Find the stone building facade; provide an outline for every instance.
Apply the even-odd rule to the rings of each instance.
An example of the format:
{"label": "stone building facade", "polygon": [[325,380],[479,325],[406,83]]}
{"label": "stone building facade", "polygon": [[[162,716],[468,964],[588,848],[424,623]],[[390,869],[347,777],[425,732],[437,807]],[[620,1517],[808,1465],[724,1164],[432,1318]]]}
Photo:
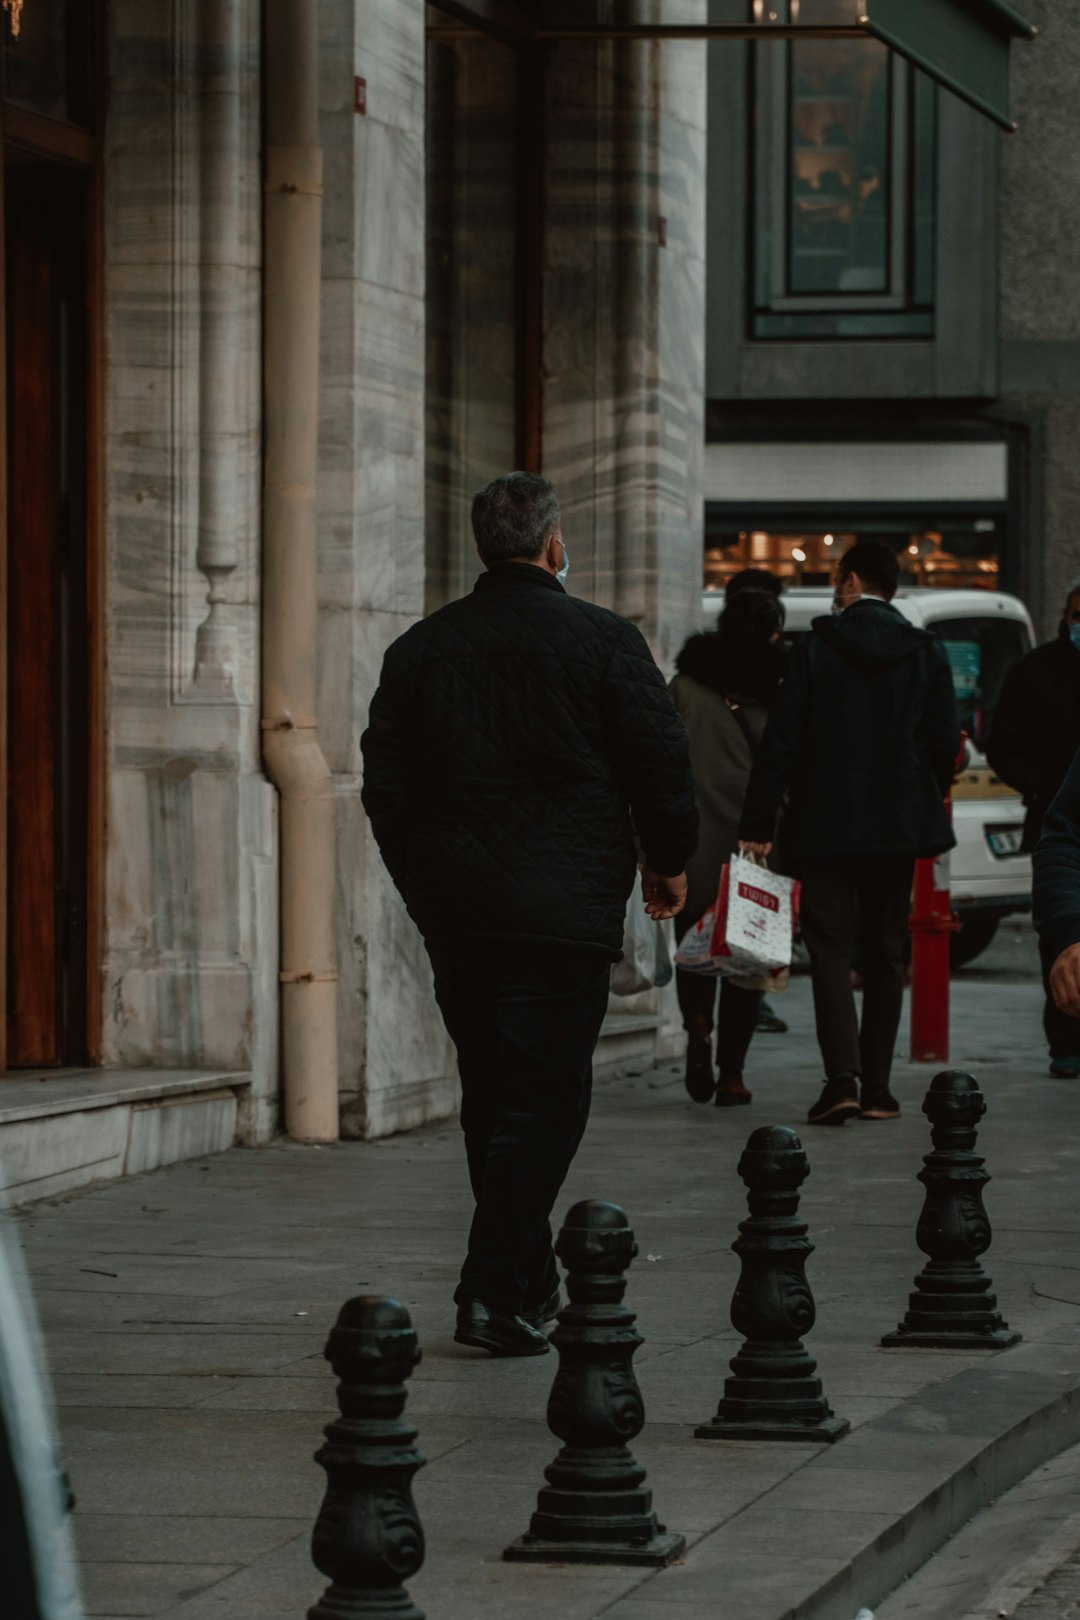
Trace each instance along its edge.
{"label": "stone building facade", "polygon": [[[375,851],[361,806],[358,742],[386,646],[433,603],[469,587],[475,569],[464,517],[473,488],[523,459],[523,322],[531,323],[533,383],[542,366],[543,414],[532,408],[530,453],[560,488],[577,590],[634,617],[668,661],[698,612],[701,542],[704,50],[693,46],[565,44],[552,52],[542,111],[548,172],[543,263],[521,266],[533,226],[514,195],[536,136],[526,74],[511,48],[483,36],[428,38],[453,19],[418,0],[318,0],[319,133],[323,162],[318,488],[318,724],[336,795],[339,1094],[343,1135],[378,1136],[452,1113],[457,1097],[453,1053],[434,1007],[426,956]],[[14,1199],[241,1141],[265,1142],[279,1126],[279,805],[262,760],[260,722],[263,190],[261,0],[114,1],[100,11],[101,99],[89,157],[101,223],[90,295],[96,302],[94,461],[99,509],[88,665],[96,739],[89,766],[89,860],[99,871],[100,903],[89,927],[86,1029],[50,1061],[12,1064],[0,1088],[0,1147]],[[610,1052],[654,1051],[662,1019],[647,996],[623,1008],[608,1033]],[[50,43],[25,7],[24,59]],[[451,309],[452,351],[438,356],[439,310]],[[14,153],[27,120],[16,109],[5,126]],[[704,15],[698,0],[677,0],[682,17]]]}
{"label": "stone building facade", "polygon": [[[7,873],[7,1058],[0,1061],[0,1148],[12,1198],[30,1197],[241,1141],[265,1143],[280,1126],[281,806],[264,764],[260,665],[266,592],[263,512],[267,8],[294,4],[318,19],[318,129],[323,161],[317,472],[317,723],[336,803],[337,1075],[342,1135],[379,1136],[451,1114],[457,1101],[453,1054],[434,1006],[426,956],[375,851],[361,806],[358,742],[386,646],[420,615],[469,588],[474,572],[467,499],[484,480],[514,465],[540,466],[561,492],[574,590],[637,621],[666,668],[700,617],[709,451],[774,410],[818,429],[837,404],[858,415],[868,390],[859,374],[874,352],[772,345],[743,356],[742,243],[714,202],[746,197],[745,45],[566,38],[530,52],[494,32],[462,31],[462,14],[521,12],[525,0],[214,0],[26,0],[19,41],[5,12],[5,198],[9,237],[35,199],[55,198],[57,225],[20,281],[21,245],[8,256],[9,412],[16,461],[25,435],[84,446],[81,514],[49,579],[32,577],[34,514],[13,492],[6,515],[7,608],[50,591],[62,677],[48,759],[14,687],[3,701],[11,788],[43,811],[14,821]],[[1000,332],[995,257],[944,219],[949,250],[980,272],[963,290],[942,283],[947,337],[889,361],[932,436],[942,399],[965,393],[964,417],[1020,423],[1032,476],[1024,579],[1049,603],[1069,572],[1079,351],[1072,196],[1079,145],[1069,96],[1080,39],[1057,7],[1031,0],[1058,44],[1019,65],[1020,134],[1006,146],[998,191],[999,136],[942,96],[940,176],[954,153],[1001,242]],[[612,1009],[603,1054],[648,1057],[671,1048],[671,1002],[653,993]],[[549,21],[656,23],[660,0],[548,0]],[[36,273],[55,284],[55,353],[27,343]],[[662,0],[665,24],[699,24],[742,0]],[[87,28],[83,86],[65,79],[64,29]],[[71,273],[71,175],[78,175],[81,281]],[[59,359],[78,350],[80,387],[52,395]],[[32,928],[41,896],[63,892],[53,935]],[[21,652],[47,689],[47,657],[23,624]],[[57,467],[51,448],[36,460],[44,503]]]}

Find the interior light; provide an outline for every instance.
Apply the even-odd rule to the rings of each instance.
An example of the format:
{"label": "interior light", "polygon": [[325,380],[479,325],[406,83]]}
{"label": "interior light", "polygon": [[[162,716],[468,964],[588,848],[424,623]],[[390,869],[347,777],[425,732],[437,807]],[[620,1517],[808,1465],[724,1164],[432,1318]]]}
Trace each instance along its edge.
{"label": "interior light", "polygon": [[826,534],[824,537],[824,546],[833,546],[835,537],[831,534]]}
{"label": "interior light", "polygon": [[911,556],[918,556],[919,552],[919,548],[917,544],[911,544],[908,549]]}
{"label": "interior light", "polygon": [[793,547],[792,554],[793,559],[801,563],[806,561],[806,553],[799,547]]}

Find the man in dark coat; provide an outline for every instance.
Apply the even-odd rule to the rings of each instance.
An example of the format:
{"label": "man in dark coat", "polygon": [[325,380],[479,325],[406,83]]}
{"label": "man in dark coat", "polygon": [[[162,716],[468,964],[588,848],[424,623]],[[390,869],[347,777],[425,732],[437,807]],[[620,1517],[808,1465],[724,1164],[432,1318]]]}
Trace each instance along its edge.
{"label": "man in dark coat", "polygon": [[647,911],[656,920],[675,915],[685,902],[685,864],[696,846],[697,824],[686,731],[640,630],[611,612],[568,595],[561,584],[568,565],[555,491],[539,476],[517,472],[494,481],[474,498],[471,521],[484,571],[471,594],[414,625],[388,650],[364,737],[364,804],[389,871],[424,939],[433,965],[436,997],[457,1052],[462,1084],[462,1124],[476,1208],[459,1286],[457,1340],[503,1355],[532,1355],[549,1349],[539,1327],[559,1309],[558,1284],[548,1217],[585,1128],[590,1098],[592,1056],[607,1003],[610,964],[620,958],[625,910],[636,872],[634,829],[644,854],[643,887]]}
{"label": "man in dark coat", "polygon": [[[785,791],[790,797],[784,824],[785,853],[802,879],[801,927],[811,959],[817,1033],[825,1069],[825,1086],[808,1115],[810,1123],[842,1124],[855,1115],[876,1120],[900,1116],[888,1086],[902,1002],[904,947],[915,857],[940,855],[955,842],[943,801],[952,780],[959,734],[953,685],[945,648],[890,606],[900,577],[896,555],[884,541],[861,541],[840,562],[835,604],[839,616],[819,618],[792,651],[781,696],[771,715],[749,787],[740,827],[742,847],[768,854]],[[858,929],[864,992],[861,1030],[857,1021],[850,971]]]}
{"label": "man in dark coat", "polygon": [[1080,1024],[1080,752],[1073,759],[1062,786],[1044,814],[1041,836],[1034,852],[1034,918],[1047,968],[1048,993],[1059,1016]]}
{"label": "man in dark coat", "polygon": [[[1022,848],[1026,852],[1036,849],[1047,810],[1056,796],[1080,746],[1080,580],[1069,590],[1056,638],[1032,651],[1014,665],[1007,676],[995,711],[987,749],[988,762],[999,777],[1022,794],[1027,807]],[[1051,993],[1050,976],[1054,961],[1053,947],[1042,941],[1040,951],[1046,995],[1044,1022],[1050,1056],[1050,1074],[1063,1077],[1080,1078],[1080,1018],[1063,1011]]]}

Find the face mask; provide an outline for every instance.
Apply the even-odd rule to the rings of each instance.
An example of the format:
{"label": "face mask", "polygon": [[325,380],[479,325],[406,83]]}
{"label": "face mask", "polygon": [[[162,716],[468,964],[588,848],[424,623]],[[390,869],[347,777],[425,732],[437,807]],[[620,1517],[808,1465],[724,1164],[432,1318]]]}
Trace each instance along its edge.
{"label": "face mask", "polygon": [[556,573],[556,578],[561,583],[565,583],[569,572],[569,554],[564,542],[562,543],[563,557],[562,567]]}
{"label": "face mask", "polygon": [[1080,624],[1073,624],[1069,626],[1069,637],[1072,645],[1080,652]]}

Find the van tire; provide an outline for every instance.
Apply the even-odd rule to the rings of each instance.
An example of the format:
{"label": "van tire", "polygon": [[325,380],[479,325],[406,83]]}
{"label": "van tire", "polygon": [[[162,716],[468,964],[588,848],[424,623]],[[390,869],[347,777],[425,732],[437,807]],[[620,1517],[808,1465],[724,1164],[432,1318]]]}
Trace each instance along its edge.
{"label": "van tire", "polygon": [[950,944],[950,964],[953,970],[969,965],[987,949],[996,934],[1000,920],[999,914],[975,912],[962,917],[959,931],[953,934]]}

